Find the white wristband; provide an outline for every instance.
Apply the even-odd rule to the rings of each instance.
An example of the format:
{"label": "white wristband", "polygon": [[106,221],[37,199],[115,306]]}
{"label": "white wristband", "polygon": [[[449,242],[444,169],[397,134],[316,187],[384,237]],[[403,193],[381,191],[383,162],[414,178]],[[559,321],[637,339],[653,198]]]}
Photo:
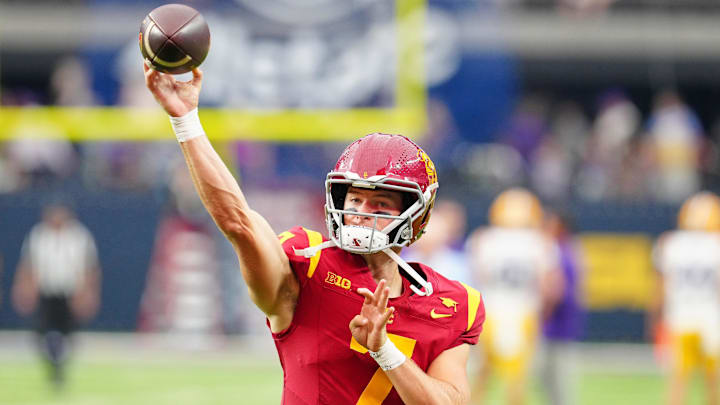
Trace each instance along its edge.
{"label": "white wristband", "polygon": [[394,344],[390,339],[387,339],[377,352],[369,351],[370,356],[373,358],[384,371],[391,370],[400,366],[405,362],[407,358]]}
{"label": "white wristband", "polygon": [[204,136],[205,134],[198,115],[198,109],[196,108],[181,117],[174,117],[170,116],[170,121],[178,141],[182,143],[197,137]]}

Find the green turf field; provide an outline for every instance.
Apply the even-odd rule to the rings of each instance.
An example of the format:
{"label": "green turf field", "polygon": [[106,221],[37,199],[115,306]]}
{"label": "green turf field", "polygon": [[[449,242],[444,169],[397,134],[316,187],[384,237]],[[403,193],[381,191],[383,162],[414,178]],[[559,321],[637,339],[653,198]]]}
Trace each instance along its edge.
{"label": "green turf field", "polygon": [[[66,390],[55,392],[47,382],[44,369],[26,346],[15,350],[25,350],[25,354],[12,353],[6,348],[0,350],[0,405],[46,404],[99,405],[145,405],[248,404],[252,405],[279,404],[282,376],[276,357],[269,347],[248,351],[183,352],[179,354],[172,351],[153,352],[146,349],[136,352],[126,345],[116,350],[109,346],[78,353],[70,368]],[[581,370],[579,392],[581,405],[644,405],[663,403],[664,384],[660,373],[656,371],[632,371],[617,369],[600,371],[587,365]],[[545,404],[541,396],[541,388],[537,382],[533,386],[529,404]],[[700,385],[694,384],[690,404],[703,404]],[[487,404],[499,404],[496,388]]]}
{"label": "green turf field", "polygon": [[225,364],[215,365],[192,361],[174,361],[132,364],[124,361],[110,362],[76,361],[70,370],[67,387],[61,392],[56,392],[45,380],[45,370],[37,364],[25,362],[5,362],[0,369],[0,404],[23,404],[123,405],[136,404],[140,405],[229,404],[279,404],[282,376],[275,365],[247,365],[229,366]]}
{"label": "green turf field", "polygon": [[[176,363],[139,365],[109,363],[79,362],[75,364],[67,390],[57,393],[45,383],[43,371],[38,365],[25,362],[5,363],[0,369],[0,404],[73,404],[77,405],[106,404],[110,405],[121,404],[175,405],[192,404],[279,404],[282,375],[274,366],[255,365],[251,367],[239,365],[235,367],[205,365],[180,361]],[[580,386],[581,404],[589,405],[658,404],[662,403],[663,382],[657,375],[617,374],[589,374],[582,377]],[[538,386],[529,403],[542,404]],[[697,386],[691,404],[702,404]],[[499,403],[495,394],[491,403]]]}

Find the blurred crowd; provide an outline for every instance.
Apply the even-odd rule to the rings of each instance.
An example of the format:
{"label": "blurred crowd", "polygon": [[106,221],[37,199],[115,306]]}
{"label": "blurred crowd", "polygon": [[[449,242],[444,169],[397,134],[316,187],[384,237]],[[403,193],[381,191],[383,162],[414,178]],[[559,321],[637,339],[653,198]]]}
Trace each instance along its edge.
{"label": "blurred crowd", "polygon": [[[513,88],[520,85],[511,63],[501,63],[495,75],[511,77],[495,99],[476,99],[467,94],[439,95],[432,91],[456,77],[476,94],[488,89],[463,82],[460,34],[450,6],[455,3],[483,5],[484,1],[431,1],[428,15],[427,78],[431,96],[428,105],[429,129],[418,142],[434,157],[443,186],[472,184],[473,189],[491,196],[506,188],[521,185],[534,191],[546,202],[555,203],[575,199],[587,201],[653,201],[676,204],[700,189],[718,187],[718,116],[698,117],[695,106],[685,101],[682,89],[656,87],[651,102],[616,87],[592,91],[598,94],[554,94],[552,90],[516,92]],[[213,56],[202,65],[206,74],[201,102],[207,107],[252,108],[338,108],[389,105],[395,84],[392,70],[385,61],[395,52],[387,40],[393,22],[381,17],[391,13],[386,5],[372,6],[373,18],[348,14],[350,38],[341,38],[323,26],[283,32],[286,21],[275,15],[282,40],[275,40],[256,33],[251,20],[233,24],[218,13],[222,5],[235,4],[236,17],[259,12],[252,3],[239,0],[198,0],[190,3],[202,10],[213,29]],[[0,144],[0,193],[11,193],[61,183],[82,184],[86,189],[149,190],[166,188],[173,160],[180,158],[168,127],[167,142],[70,142],[59,128],[33,127]],[[2,82],[1,106],[38,106],[83,107],[112,105],[122,107],[157,108],[144,84],[135,37],[112,54],[89,50],[54,60],[46,89]],[[244,184],[262,187],[292,184],[317,185],[345,143],[295,144],[237,141],[220,147]],[[672,5],[692,9],[710,4],[707,0],[669,1],[561,0],[489,1],[499,7],[554,8],[561,10],[611,10],[615,7],[641,7],[661,10]],[[471,98],[480,101],[472,114],[493,116],[476,120],[481,127],[498,126],[488,134],[478,134],[448,98],[462,98],[466,110]],[[92,5],[113,4],[116,0],[66,1],[62,2]],[[493,105],[506,103],[499,98],[507,98],[508,111]],[[482,81],[498,81],[493,78],[476,77]]]}
{"label": "blurred crowd", "polygon": [[656,92],[648,114],[644,117],[638,106],[621,89],[611,89],[600,94],[594,111],[588,115],[587,108],[572,100],[549,101],[543,96],[528,95],[518,102],[516,109],[493,143],[481,144],[464,149],[460,170],[477,185],[488,189],[491,193],[509,186],[521,184],[530,186],[546,201],[561,202],[569,198],[578,198],[589,201],[630,201],[651,200],[670,203],[678,203],[703,187],[713,186],[717,176],[717,139],[709,136],[692,107],[685,103],[678,92],[669,89]]}
{"label": "blurred crowd", "polygon": [[[489,142],[475,142],[454,125],[452,114],[440,99],[433,99],[429,105],[430,129],[420,141],[430,152],[437,163],[441,177],[453,177],[453,182],[468,184],[490,195],[510,186],[520,185],[532,188],[544,201],[557,202],[576,198],[588,201],[633,201],[650,200],[675,204],[703,188],[714,188],[718,182],[718,123],[703,124],[691,105],[685,102],[681,93],[673,89],[661,89],[655,93],[652,105],[640,106],[622,89],[612,88],[597,94],[593,106],[550,94],[524,94],[516,101],[514,111],[500,124],[500,129]],[[35,133],[21,134],[0,144],[0,193],[10,193],[77,180],[89,189],[149,190],[165,187],[172,161],[180,157],[168,133],[168,142],[70,142],[58,128],[34,128]],[[227,156],[233,161],[240,177],[252,184],[315,184],[327,171],[327,165],[339,151],[341,144],[279,144],[239,141],[226,145]],[[73,57],[58,62],[50,81],[49,104],[59,106],[94,106],[99,99],[92,87],[92,73],[82,59]],[[140,107],[152,104],[139,74],[124,83],[120,91],[119,105]],[[41,104],[45,96],[14,88],[3,90],[3,106],[32,106]]]}
{"label": "blurred crowd", "polygon": [[588,16],[631,11],[643,11],[666,12],[678,11],[691,12],[706,12],[719,10],[716,2],[705,0],[685,0],[681,1],[663,0],[569,0],[515,0],[511,1],[497,0],[502,5],[532,10],[536,9],[549,10],[555,10],[562,14],[574,16]]}

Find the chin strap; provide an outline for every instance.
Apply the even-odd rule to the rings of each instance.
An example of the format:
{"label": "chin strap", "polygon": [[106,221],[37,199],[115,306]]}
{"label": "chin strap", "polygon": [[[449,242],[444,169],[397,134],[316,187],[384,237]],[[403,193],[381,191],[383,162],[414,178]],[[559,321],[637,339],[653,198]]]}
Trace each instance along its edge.
{"label": "chin strap", "polygon": [[[429,296],[433,294],[433,288],[431,283],[425,279],[403,259],[390,248],[387,248],[382,251],[398,264],[412,279],[410,285],[410,289],[416,294],[420,296]],[[293,248],[295,254],[306,258],[310,258],[316,255],[319,250],[331,247],[337,247],[336,243],[331,240],[328,240],[318,245],[312,246],[302,249],[297,249]],[[422,286],[422,289],[417,288],[412,281]]]}
{"label": "chin strap", "polygon": [[318,251],[326,248],[333,247],[337,246],[334,241],[329,240],[320,244],[302,249],[293,248],[295,255],[302,256],[306,258],[310,258],[316,255]]}
{"label": "chin strap", "polygon": [[433,288],[431,283],[423,278],[420,274],[391,249],[387,247],[387,249],[382,250],[401,267],[402,267],[409,276],[418,284],[423,287],[424,291],[418,288],[411,282],[410,287],[413,292],[420,296],[430,296],[433,292]]}

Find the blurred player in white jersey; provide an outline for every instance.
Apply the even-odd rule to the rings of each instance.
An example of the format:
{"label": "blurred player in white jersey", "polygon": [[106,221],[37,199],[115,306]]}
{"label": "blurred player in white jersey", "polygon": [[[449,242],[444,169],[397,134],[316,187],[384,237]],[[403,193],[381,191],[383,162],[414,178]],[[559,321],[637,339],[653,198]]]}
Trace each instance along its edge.
{"label": "blurred player in white jersey", "polygon": [[543,211],[539,200],[529,191],[517,187],[505,191],[497,197],[490,208],[489,217],[490,226],[476,230],[467,243],[474,276],[483,294],[487,309],[486,328],[481,338],[482,348],[481,371],[473,398],[474,403],[482,403],[487,379],[491,372],[496,372],[504,386],[506,403],[515,405],[525,403],[527,377],[538,338],[538,332],[541,321],[550,311],[562,292],[562,275],[559,270],[558,250],[555,242],[541,230]]}
{"label": "blurred player in white jersey", "polygon": [[701,192],[689,198],[681,207],[678,217],[678,229],[664,234],[659,238],[654,251],[655,264],[659,271],[661,293],[654,314],[655,321],[663,322],[669,336],[670,365],[668,405],[677,405],[685,403],[689,378],[695,369],[702,369],[707,389],[707,404],[719,405],[718,365],[720,358],[720,198],[711,192]]}

